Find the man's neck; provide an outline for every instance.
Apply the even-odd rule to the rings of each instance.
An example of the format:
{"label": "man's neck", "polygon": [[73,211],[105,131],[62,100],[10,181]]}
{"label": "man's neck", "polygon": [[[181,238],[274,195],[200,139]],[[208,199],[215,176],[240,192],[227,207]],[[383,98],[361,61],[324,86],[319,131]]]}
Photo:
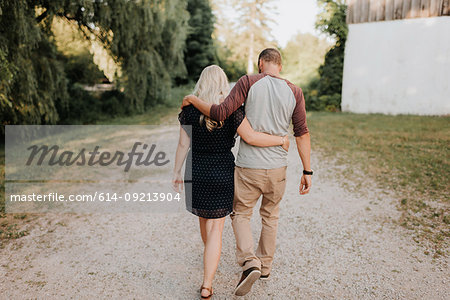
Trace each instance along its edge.
{"label": "man's neck", "polygon": [[280,77],[280,73],[278,72],[277,72],[270,70],[265,70],[263,73],[276,77]]}
{"label": "man's neck", "polygon": [[275,76],[276,77],[280,77],[280,74],[278,66],[272,65],[273,64],[267,64],[263,70],[263,72],[269,75]]}

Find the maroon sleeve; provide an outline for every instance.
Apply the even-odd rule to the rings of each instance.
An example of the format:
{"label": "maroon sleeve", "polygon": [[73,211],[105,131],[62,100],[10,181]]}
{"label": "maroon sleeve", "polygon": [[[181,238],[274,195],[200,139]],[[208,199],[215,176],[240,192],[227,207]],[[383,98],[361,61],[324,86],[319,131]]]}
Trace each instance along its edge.
{"label": "maroon sleeve", "polygon": [[292,119],[293,126],[294,130],[294,136],[297,137],[301,136],[309,132],[307,125],[306,118],[305,101],[303,93],[301,89],[293,85],[292,84],[291,88],[294,94],[296,101],[296,105],[293,112]]}
{"label": "maroon sleeve", "polygon": [[222,121],[226,119],[243,104],[246,99],[251,85],[248,77],[249,76],[245,75],[240,78],[233,88],[230,93],[221,104],[218,105],[216,104],[211,105],[210,114],[211,119],[218,121]]}

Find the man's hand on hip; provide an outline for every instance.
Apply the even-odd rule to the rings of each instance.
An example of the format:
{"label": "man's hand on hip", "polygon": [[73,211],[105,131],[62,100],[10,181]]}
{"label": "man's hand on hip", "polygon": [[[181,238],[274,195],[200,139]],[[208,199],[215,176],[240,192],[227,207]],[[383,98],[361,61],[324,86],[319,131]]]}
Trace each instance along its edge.
{"label": "man's hand on hip", "polygon": [[299,192],[302,196],[303,195],[307,194],[310,190],[312,183],[311,175],[302,175],[299,190]]}

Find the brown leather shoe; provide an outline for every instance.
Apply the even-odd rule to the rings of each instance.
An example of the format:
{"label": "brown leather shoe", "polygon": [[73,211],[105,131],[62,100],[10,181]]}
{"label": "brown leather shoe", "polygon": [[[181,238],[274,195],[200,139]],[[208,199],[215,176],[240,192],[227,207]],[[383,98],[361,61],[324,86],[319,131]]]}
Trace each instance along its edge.
{"label": "brown leather shoe", "polygon": [[259,268],[255,267],[251,267],[243,272],[240,280],[238,284],[235,289],[234,294],[238,296],[243,296],[247,294],[251,289],[254,282],[258,280],[261,276],[261,272]]}

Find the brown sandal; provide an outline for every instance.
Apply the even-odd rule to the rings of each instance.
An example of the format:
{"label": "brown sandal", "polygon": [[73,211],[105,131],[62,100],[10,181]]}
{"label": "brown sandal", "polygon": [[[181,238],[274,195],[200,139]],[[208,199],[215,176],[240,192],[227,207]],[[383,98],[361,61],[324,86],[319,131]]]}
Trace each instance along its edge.
{"label": "brown sandal", "polygon": [[200,290],[200,294],[201,293],[203,289],[204,289],[210,292],[211,293],[207,296],[202,296],[201,294],[201,299],[211,299],[211,298],[213,294],[212,286],[211,288],[204,287],[206,286],[201,286]]}

